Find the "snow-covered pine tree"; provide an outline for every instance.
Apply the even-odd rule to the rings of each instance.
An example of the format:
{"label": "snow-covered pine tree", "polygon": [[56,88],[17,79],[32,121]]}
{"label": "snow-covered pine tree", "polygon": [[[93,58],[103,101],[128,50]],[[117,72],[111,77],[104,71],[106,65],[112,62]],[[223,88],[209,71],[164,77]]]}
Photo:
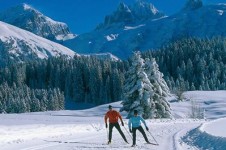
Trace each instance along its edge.
{"label": "snow-covered pine tree", "polygon": [[152,118],[167,118],[171,117],[170,106],[166,98],[166,97],[171,95],[170,92],[169,88],[163,77],[163,73],[160,72],[159,69],[158,65],[153,57],[151,60],[148,58],[146,58],[145,61],[145,71],[153,87],[153,92],[154,90],[152,97],[149,99],[151,99],[150,104],[150,108],[152,111],[153,116],[149,116]]}
{"label": "snow-covered pine tree", "polygon": [[125,84],[123,89],[124,99],[122,103],[123,107],[122,106],[121,111],[127,111],[128,113],[128,118],[133,115],[133,110],[138,110],[139,114],[142,114],[143,118],[148,119],[146,118],[151,118],[151,116],[153,116],[150,104],[151,100],[151,98],[153,95],[152,85],[149,80],[147,75],[144,70],[144,61],[141,57],[140,52],[135,52],[133,57],[132,60],[132,66],[131,66],[126,74]]}

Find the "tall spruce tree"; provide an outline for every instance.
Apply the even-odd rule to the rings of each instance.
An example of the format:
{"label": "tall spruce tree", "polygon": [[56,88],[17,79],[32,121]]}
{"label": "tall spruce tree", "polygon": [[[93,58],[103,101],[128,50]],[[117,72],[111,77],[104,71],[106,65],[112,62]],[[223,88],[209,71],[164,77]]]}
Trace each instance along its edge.
{"label": "tall spruce tree", "polygon": [[151,101],[150,97],[152,97],[153,93],[153,87],[150,82],[147,75],[144,70],[144,61],[141,57],[140,52],[135,52],[133,57],[132,60],[132,66],[131,66],[126,74],[126,77],[124,86],[123,90],[124,95],[123,106],[120,111],[127,111],[128,113],[128,118],[132,115],[134,110],[138,110],[139,114],[143,114],[141,115],[146,119],[150,117],[148,116],[152,116],[152,111],[148,108],[150,108],[150,101]]}
{"label": "tall spruce tree", "polygon": [[170,106],[166,98],[166,97],[171,95],[170,92],[169,88],[167,84],[163,78],[163,73],[160,72],[159,69],[158,65],[153,57],[151,60],[148,58],[146,58],[145,61],[145,72],[146,72],[151,83],[153,87],[153,94],[151,98],[151,108],[150,108],[152,111],[153,112],[151,118],[168,118],[171,116],[170,107]]}
{"label": "tall spruce tree", "polygon": [[158,71],[158,67],[154,59],[151,61],[147,59],[145,64],[144,59],[141,58],[140,53],[141,52],[136,52],[133,57],[132,60],[132,65],[127,72],[124,87],[124,98],[123,103],[122,101],[123,106],[120,111],[127,111],[128,113],[128,117],[130,117],[135,109],[146,119],[151,118],[167,118],[171,116],[169,104],[165,98],[165,97],[169,95],[169,89],[162,77],[163,77],[162,73]]}

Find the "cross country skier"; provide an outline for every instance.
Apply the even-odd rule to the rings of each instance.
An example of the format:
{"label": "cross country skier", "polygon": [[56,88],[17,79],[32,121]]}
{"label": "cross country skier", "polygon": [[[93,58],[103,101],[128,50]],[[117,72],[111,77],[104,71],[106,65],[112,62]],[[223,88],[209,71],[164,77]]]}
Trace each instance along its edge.
{"label": "cross country skier", "polygon": [[138,116],[138,111],[136,110],[134,110],[134,116],[129,119],[129,123],[128,124],[130,132],[133,134],[133,143],[132,147],[134,147],[136,144],[136,130],[138,129],[142,134],[145,140],[149,145],[150,143],[141,125],[141,123],[142,121],[145,126],[147,131],[149,130],[144,119],[140,116]]}
{"label": "cross country skier", "polygon": [[122,131],[118,122],[118,117],[121,121],[123,127],[124,125],[124,124],[121,116],[119,112],[115,110],[112,110],[112,107],[113,106],[109,105],[109,110],[106,114],[105,116],[105,120],[106,128],[108,128],[108,126],[107,121],[109,117],[109,137],[108,137],[109,139],[108,144],[112,143],[111,142],[112,136],[112,130],[114,126],[119,132],[126,143],[128,143],[128,142],[125,136]]}

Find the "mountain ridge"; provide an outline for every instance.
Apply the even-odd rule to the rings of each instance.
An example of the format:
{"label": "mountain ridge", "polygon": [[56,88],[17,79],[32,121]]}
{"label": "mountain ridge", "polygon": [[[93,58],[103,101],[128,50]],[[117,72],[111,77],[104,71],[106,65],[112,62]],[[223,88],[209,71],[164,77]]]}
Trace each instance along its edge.
{"label": "mountain ridge", "polygon": [[74,57],[75,55],[80,56],[68,48],[56,43],[49,40],[36,35],[30,32],[14,26],[0,21],[0,50],[1,48],[0,55],[0,65],[4,66],[5,65],[6,65],[8,61],[17,62],[23,62],[29,60],[41,59],[45,59],[49,57],[52,57],[64,55],[70,58]]}
{"label": "mountain ridge", "polygon": [[132,5],[126,5],[125,3],[121,2],[119,4],[116,10],[112,14],[108,15],[104,18],[104,22],[98,25],[97,24],[96,30],[100,30],[99,29],[111,27],[111,26],[116,24],[127,25],[134,25],[138,23],[138,22],[140,23],[149,19],[156,19],[165,16],[165,15],[157,10],[154,6],[154,5],[143,0],[138,0]]}
{"label": "mountain ridge", "polygon": [[149,19],[139,24],[125,25],[115,24],[110,27],[106,28],[99,28],[98,30],[94,30],[88,33],[79,35],[79,36],[72,40],[65,41],[63,45],[73,49],[80,53],[100,53],[109,52],[118,57],[122,59],[128,58],[132,53],[132,52],[137,50],[144,51],[151,49],[156,49],[168,44],[170,42],[181,38],[192,37],[198,37],[203,38],[217,36],[226,36],[226,29],[224,28],[226,25],[226,5],[222,4],[218,4],[214,5],[204,5],[195,9],[183,9],[177,13],[173,15],[169,16],[163,16],[156,19]]}
{"label": "mountain ridge", "polygon": [[73,34],[72,34],[69,29],[66,23],[54,21],[54,20],[46,16],[34,8],[27,4],[23,3],[14,7],[12,7],[0,13],[0,21],[2,21],[13,25],[31,32],[35,34],[43,37],[53,41],[57,41],[71,39],[77,36]]}

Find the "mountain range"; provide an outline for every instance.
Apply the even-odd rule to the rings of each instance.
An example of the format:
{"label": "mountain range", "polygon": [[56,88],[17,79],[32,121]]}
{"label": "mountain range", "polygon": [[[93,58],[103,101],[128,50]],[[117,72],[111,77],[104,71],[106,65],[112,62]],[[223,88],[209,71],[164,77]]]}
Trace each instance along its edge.
{"label": "mountain range", "polygon": [[[159,48],[173,41],[187,37],[198,37],[203,38],[217,36],[226,36],[226,4],[208,5],[204,6],[198,1],[195,3],[187,3],[181,11],[171,16],[167,16],[160,12],[151,4],[141,1],[139,1],[132,6],[128,6],[125,4],[120,4],[117,10],[110,15],[106,16],[104,21],[102,24],[98,25],[96,29],[86,34],[82,34],[71,40],[63,41],[65,46],[75,50],[79,53],[98,53],[109,52],[123,59],[129,58],[133,51],[139,50],[142,51]],[[137,14],[141,14],[138,18]]]}
{"label": "mountain range", "polygon": [[[108,15],[104,18],[103,23],[98,24],[94,30],[84,34],[78,35],[71,33],[66,23],[59,22],[55,21],[39,12],[39,11],[26,4],[22,4],[0,13],[1,24],[5,22],[23,29],[42,37],[59,43],[78,53],[85,54],[95,54],[102,53],[103,57],[108,56],[112,57],[109,53],[113,54],[121,59],[127,59],[132,53],[132,52],[137,50],[144,51],[151,49],[157,49],[173,41],[187,37],[197,37],[202,38],[218,36],[226,36],[226,4],[203,5],[201,0],[189,0],[181,11],[171,16],[167,16],[162,12],[158,11],[152,4],[142,0],[137,0],[134,4],[129,6],[124,3],[120,3],[117,9],[112,14]],[[8,47],[12,47],[15,42],[7,43]],[[5,44],[5,41],[1,40],[1,43]],[[24,41],[24,39],[20,39],[20,41]],[[43,44],[39,42],[39,46]],[[26,43],[30,43],[27,40]],[[101,55],[95,55],[99,57]],[[16,46],[21,46],[21,44]]]}

